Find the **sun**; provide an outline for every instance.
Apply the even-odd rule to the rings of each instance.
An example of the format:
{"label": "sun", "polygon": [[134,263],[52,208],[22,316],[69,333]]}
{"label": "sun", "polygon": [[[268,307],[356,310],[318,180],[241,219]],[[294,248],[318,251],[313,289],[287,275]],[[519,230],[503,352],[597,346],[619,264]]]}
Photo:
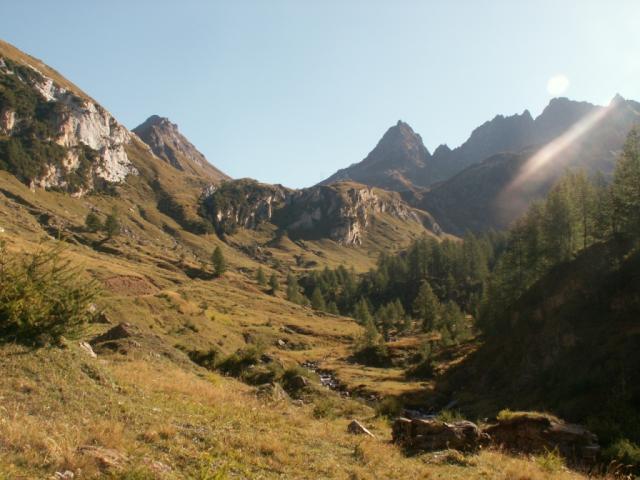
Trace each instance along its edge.
{"label": "sun", "polygon": [[550,77],[547,83],[547,89],[548,93],[555,96],[560,95],[566,91],[570,83],[568,77],[563,74],[557,74],[551,77]]}

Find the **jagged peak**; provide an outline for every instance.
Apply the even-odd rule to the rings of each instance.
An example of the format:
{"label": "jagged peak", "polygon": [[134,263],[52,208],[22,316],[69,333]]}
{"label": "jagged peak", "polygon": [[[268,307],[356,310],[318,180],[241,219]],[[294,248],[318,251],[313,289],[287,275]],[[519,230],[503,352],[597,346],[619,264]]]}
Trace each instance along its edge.
{"label": "jagged peak", "polygon": [[[419,134],[415,132],[409,124],[399,119],[396,124],[388,129],[383,136],[372,153],[381,147],[392,146],[411,148],[417,147],[421,149],[425,149],[422,138]],[[428,150],[426,155],[429,155]]]}
{"label": "jagged peak", "polygon": [[448,154],[452,151],[450,147],[445,143],[444,144],[440,144],[435,150],[433,154],[433,156],[439,156]]}
{"label": "jagged peak", "polygon": [[174,123],[169,120],[169,118],[154,114],[149,117],[141,124],[134,128],[133,131],[154,127],[154,126],[167,127],[178,130],[178,126]]}
{"label": "jagged peak", "polygon": [[621,95],[618,93],[616,93],[614,97],[612,99],[609,104],[611,106],[619,105],[625,103],[626,103],[626,99]]}

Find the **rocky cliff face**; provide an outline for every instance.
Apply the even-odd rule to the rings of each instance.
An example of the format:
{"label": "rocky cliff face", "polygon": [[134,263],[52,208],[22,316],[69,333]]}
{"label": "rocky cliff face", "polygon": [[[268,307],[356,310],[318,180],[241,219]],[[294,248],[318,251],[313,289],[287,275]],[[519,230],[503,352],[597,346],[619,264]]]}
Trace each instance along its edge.
{"label": "rocky cliff face", "polygon": [[421,223],[421,218],[417,213],[397,197],[389,194],[382,194],[370,187],[353,184],[344,184],[335,186],[321,186],[297,191],[288,197],[285,206],[277,212],[274,222],[287,231],[292,238],[329,238],[343,245],[361,245],[373,218],[379,214],[386,214],[404,221]]}
{"label": "rocky cliff face", "polygon": [[272,223],[293,238],[312,239],[329,238],[341,244],[352,246],[361,244],[376,215],[386,214],[403,221],[421,224],[435,233],[441,232],[437,224],[425,213],[416,211],[403,202],[398,195],[378,191],[367,186],[350,183],[313,187],[301,190],[290,190],[278,185],[266,185],[248,179],[223,183],[219,188],[211,187],[203,194],[200,213],[212,222],[217,232],[221,234],[233,234],[239,227],[253,229],[266,222]]}
{"label": "rocky cliff face", "polygon": [[177,125],[171,122],[166,118],[153,115],[133,130],[151,149],[156,156],[170,164],[179,170],[195,175],[204,177],[211,181],[217,182],[231,178],[210,164],[203,154],[179,132]]}
{"label": "rocky cliff face", "polygon": [[271,221],[274,209],[283,205],[291,193],[291,191],[279,185],[269,185],[246,179],[224,182],[218,186],[212,185],[206,188],[201,197],[200,214],[211,222],[219,235],[232,234],[239,228],[254,229],[262,223]]}
{"label": "rocky cliff face", "polygon": [[95,188],[98,183],[121,183],[128,175],[137,173],[127,155],[125,147],[131,140],[130,133],[102,107],[89,99],[81,97],[56,84],[53,80],[31,66],[0,58],[0,131],[10,137],[1,146],[5,153],[1,167],[11,171],[34,187],[66,189],[75,194],[80,195]]}

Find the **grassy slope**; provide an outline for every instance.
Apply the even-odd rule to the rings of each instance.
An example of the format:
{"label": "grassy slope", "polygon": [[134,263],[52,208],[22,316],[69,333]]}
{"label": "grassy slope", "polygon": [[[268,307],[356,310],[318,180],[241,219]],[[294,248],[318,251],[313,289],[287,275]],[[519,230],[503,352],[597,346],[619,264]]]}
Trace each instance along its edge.
{"label": "grassy slope", "polygon": [[[467,458],[468,466],[452,465],[429,456],[406,458],[388,442],[390,431],[385,421],[375,418],[369,407],[345,403],[334,418],[314,419],[314,405],[267,404],[257,400],[252,388],[196,367],[173,345],[203,349],[215,344],[227,354],[245,345],[244,333],[260,338],[287,364],[304,359],[320,360],[337,352],[345,352],[359,329],[351,320],[332,316],[321,316],[260,291],[256,283],[233,271],[220,280],[190,279],[177,265],[178,259],[170,236],[135,213],[124,209],[129,205],[109,197],[92,197],[78,201],[56,193],[29,190],[3,172],[2,188],[13,200],[4,195],[0,201],[0,224],[5,230],[2,237],[13,252],[55,242],[42,227],[45,212],[54,217],[69,238],[67,254],[106,284],[102,302],[112,322],[128,321],[139,326],[153,341],[129,355],[109,354],[93,360],[79,349],[75,340],[67,348],[30,351],[14,345],[2,345],[0,357],[2,408],[0,412],[0,471],[8,478],[39,478],[62,469],[82,469],[86,478],[111,472],[122,479],[136,471],[159,469],[158,462],[171,467],[165,478],[215,478],[216,472],[251,478],[398,478],[429,475],[433,478],[512,477],[518,472],[530,472],[530,478],[544,478],[546,474],[537,464],[489,452]],[[107,212],[114,202],[130,215],[123,221],[129,233],[95,248],[81,243],[100,239],[76,231],[87,210],[87,201]],[[119,468],[107,468],[80,447],[87,445],[111,448],[127,456]],[[374,441],[348,435],[344,429],[351,416],[362,418],[380,438]],[[294,352],[275,348],[274,343],[277,339],[306,344],[306,350]],[[285,324],[307,329],[307,334],[282,332]],[[94,324],[86,334],[87,338],[108,327]],[[251,261],[229,251],[235,265]],[[196,236],[192,241],[197,247],[203,240]],[[573,477],[559,470],[556,477]],[[199,266],[187,258],[192,269]]]}

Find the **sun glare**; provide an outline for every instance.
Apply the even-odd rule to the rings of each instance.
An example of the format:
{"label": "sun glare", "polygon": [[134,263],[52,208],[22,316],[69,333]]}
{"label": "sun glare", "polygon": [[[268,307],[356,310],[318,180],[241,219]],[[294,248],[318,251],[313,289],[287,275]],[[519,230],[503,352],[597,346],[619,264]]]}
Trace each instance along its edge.
{"label": "sun glare", "polygon": [[548,80],[547,85],[547,89],[548,93],[555,96],[563,94],[567,89],[570,83],[568,77],[563,74],[558,74],[553,76]]}

